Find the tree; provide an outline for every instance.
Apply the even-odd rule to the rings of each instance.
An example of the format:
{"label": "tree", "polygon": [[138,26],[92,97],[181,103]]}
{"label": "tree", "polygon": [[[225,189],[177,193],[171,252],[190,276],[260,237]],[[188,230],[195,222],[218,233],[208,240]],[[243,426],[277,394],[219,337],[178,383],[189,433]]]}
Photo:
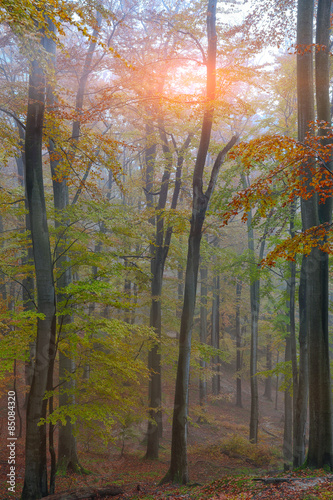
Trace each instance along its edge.
{"label": "tree", "polygon": [[[201,262],[200,267],[200,284],[201,282],[200,291],[200,342],[205,345],[207,341],[207,300],[208,286],[207,288],[208,272],[207,265]],[[199,395],[200,405],[204,406],[206,402],[207,396],[207,385],[206,374],[202,373],[200,377],[199,384]],[[207,364],[204,359],[200,358],[200,365],[204,373]]]}
{"label": "tree", "polygon": [[[333,467],[332,418],[332,408],[328,329],[328,254],[315,246],[305,260],[305,308],[309,355],[309,445],[307,463],[310,467],[321,467],[325,466]],[[330,23],[331,0],[319,0],[317,15],[316,48],[316,87],[317,117],[320,122],[330,125],[329,72]],[[300,52],[297,57],[298,69],[298,80],[299,140],[303,141],[313,119],[312,103],[314,91],[309,73],[312,67],[310,60],[312,53],[306,54]],[[317,196],[313,196],[307,200],[302,199],[302,221],[304,230],[323,224],[330,224],[332,215],[332,196],[328,197],[323,203],[319,204]],[[306,44],[312,43],[312,36],[313,2],[298,2],[298,41],[299,50],[304,48]],[[320,133],[325,143],[326,130],[322,129]],[[305,163],[303,175],[308,176],[308,169]]]}
{"label": "tree", "polygon": [[240,371],[242,367],[242,355],[241,351],[242,343],[241,332],[240,309],[240,304],[242,288],[242,283],[241,279],[236,279],[236,306],[235,319],[236,341],[236,349],[237,347],[236,356],[236,406],[242,409],[242,388]]}
{"label": "tree", "polygon": [[[45,109],[45,76],[40,61],[36,59],[32,61],[29,79],[29,96],[26,126],[25,148],[26,168],[25,176],[26,180],[26,189],[31,225],[31,229],[36,277],[37,300],[39,316],[37,326],[36,357],[32,382],[28,398],[26,418],[26,458],[25,476],[22,499],[36,499],[48,495],[46,448],[46,425],[38,425],[41,419],[46,418],[47,404],[45,397],[46,390],[52,386],[52,373],[55,350],[56,319],[55,292],[49,235],[44,194],[42,154],[44,109]],[[41,46],[45,45],[45,34],[41,40]]]}
{"label": "tree", "polygon": [[193,183],[192,188],[193,196],[192,213],[188,247],[185,281],[184,297],[179,338],[179,351],[176,382],[172,428],[171,462],[168,472],[161,482],[178,482],[184,484],[188,483],[187,444],[188,390],[191,341],[195,302],[200,253],[200,246],[202,231],[208,204],[216,183],[218,173],[226,155],[238,139],[235,135],[218,154],[213,166],[207,189],[203,192],[203,175],[210,139],[213,121],[216,80],[216,49],[217,45],[216,24],[216,0],[209,0],[207,12],[207,34],[208,42],[207,65],[207,105],[204,113],[200,141],[193,176]]}
{"label": "tree", "polygon": [[[55,259],[58,270],[57,287],[57,303],[65,309],[68,298],[65,289],[71,284],[72,280],[70,261],[66,249],[68,245],[66,238],[66,228],[70,223],[66,218],[66,211],[69,205],[69,197],[68,180],[66,174],[59,172],[60,157],[57,153],[57,146],[51,135],[48,146],[53,184],[53,191],[54,207],[56,215],[55,226],[59,234],[55,252]],[[75,103],[75,112],[77,116],[72,125],[71,147],[75,149],[80,137],[81,119],[83,112],[84,94],[91,69],[94,52],[97,44],[98,32],[101,22],[101,14],[97,11],[96,18],[96,27],[93,32],[92,39],[89,44],[78,86]],[[58,469],[79,471],[82,469],[79,463],[73,425],[69,417],[66,417],[66,425],[59,426],[58,449]],[[75,362],[60,350],[59,355],[59,377],[61,385],[59,399],[59,407],[76,403],[73,394],[73,380],[65,380],[75,371]],[[59,311],[59,339],[63,340],[66,335],[66,329],[73,321],[73,315]],[[54,87],[49,83],[47,95],[47,104],[50,112],[54,115],[56,114],[56,100]],[[56,44],[54,40],[49,40],[50,51],[53,57],[53,71],[56,72]],[[75,151],[71,155],[68,151],[68,157],[75,157]]]}

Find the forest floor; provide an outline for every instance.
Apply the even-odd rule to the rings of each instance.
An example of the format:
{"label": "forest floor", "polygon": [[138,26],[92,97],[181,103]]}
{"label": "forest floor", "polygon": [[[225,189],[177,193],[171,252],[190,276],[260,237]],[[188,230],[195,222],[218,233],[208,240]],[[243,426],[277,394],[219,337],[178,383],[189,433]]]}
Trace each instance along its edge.
{"label": "forest floor", "polygon": [[[205,414],[206,423],[198,423],[201,408],[196,404],[197,390],[194,385],[190,393],[191,405],[188,439],[188,453],[190,482],[188,486],[157,485],[168,469],[170,456],[172,395],[166,390],[166,405],[170,413],[165,415],[163,436],[159,460],[145,460],[144,425],[139,428],[127,429],[117,441],[104,445],[87,433],[79,441],[79,454],[81,463],[90,474],[77,474],[57,475],[56,492],[68,492],[86,487],[98,489],[111,484],[120,487],[124,491],[121,495],[103,498],[153,500],[203,500],[211,498],[215,500],[267,499],[322,500],[333,499],[333,477],[324,471],[313,471],[283,472],[282,444],[283,440],[283,394],[278,392],[278,403],[270,401],[263,397],[263,385],[260,384],[260,404],[259,445],[248,444],[248,431],[250,402],[249,385],[243,383],[243,408],[236,408],[234,399],[235,381],[227,371],[223,378],[221,397],[209,400]],[[9,492],[7,482],[9,474],[6,417],[6,403],[3,397],[0,412],[0,500],[19,499],[24,477],[24,437],[16,440],[15,475],[16,484],[15,493]]]}

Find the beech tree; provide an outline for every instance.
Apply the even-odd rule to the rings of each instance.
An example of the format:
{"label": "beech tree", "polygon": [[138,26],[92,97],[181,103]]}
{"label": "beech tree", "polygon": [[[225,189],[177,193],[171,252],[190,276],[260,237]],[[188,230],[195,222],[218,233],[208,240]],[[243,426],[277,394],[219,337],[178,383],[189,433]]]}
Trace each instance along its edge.
{"label": "beech tree", "polygon": [[[47,389],[52,387],[52,371],[55,352],[56,316],[55,291],[48,225],[47,221],[43,179],[42,147],[43,143],[43,126],[45,103],[45,76],[40,61],[36,59],[32,61],[29,80],[29,96],[26,126],[25,149],[25,167],[26,189],[31,225],[31,230],[36,278],[37,300],[38,310],[40,314],[37,323],[36,357],[33,376],[27,404],[26,421],[25,476],[22,499],[36,499],[48,495],[46,447],[46,426],[38,424],[42,418],[46,418],[47,402],[45,395]],[[41,45],[45,46],[45,33],[41,40]],[[55,486],[51,484],[51,492]]]}
{"label": "beech tree", "polygon": [[[328,332],[328,254],[316,246],[303,259],[305,286],[305,306],[304,310],[308,342],[309,364],[309,446],[307,458],[307,464],[311,467],[333,466],[332,433],[332,408]],[[311,133],[311,124],[314,120],[314,88],[312,76],[313,60],[312,50],[307,49],[313,44],[313,31],[314,1],[298,1],[297,46],[298,130],[298,140],[303,142],[307,133]],[[331,0],[319,0],[317,15],[316,48],[316,85],[317,117],[320,122],[330,126],[329,73],[330,24]],[[301,203],[303,231],[324,224],[330,224],[332,215],[332,195],[319,204],[317,195],[313,195],[302,199]],[[303,173],[308,187],[313,177],[308,163],[315,160],[304,161]],[[320,133],[325,141],[326,129],[320,129]]]}
{"label": "beech tree", "polygon": [[209,201],[214,189],[218,174],[225,157],[236,142],[238,136],[234,136],[218,154],[213,166],[207,189],[203,192],[203,175],[210,139],[213,121],[216,80],[216,50],[217,46],[216,23],[216,0],[209,0],[207,11],[207,37],[208,41],[207,62],[207,103],[203,118],[200,141],[193,176],[193,197],[192,212],[185,277],[184,298],[179,339],[179,352],[173,414],[172,429],[171,461],[169,470],[161,482],[177,482],[185,484],[189,481],[187,457],[188,391],[191,344],[191,338],[193,322],[200,253],[200,246],[203,225]]}

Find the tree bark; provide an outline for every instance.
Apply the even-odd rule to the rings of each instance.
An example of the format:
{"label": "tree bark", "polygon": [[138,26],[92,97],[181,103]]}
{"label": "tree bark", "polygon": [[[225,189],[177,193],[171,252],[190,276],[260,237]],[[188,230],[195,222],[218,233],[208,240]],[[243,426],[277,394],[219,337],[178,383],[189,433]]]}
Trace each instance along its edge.
{"label": "tree bark", "polygon": [[294,411],[295,415],[294,423],[293,448],[293,465],[295,468],[302,466],[305,460],[306,448],[306,429],[307,417],[309,381],[308,376],[308,346],[306,326],[306,299],[305,295],[306,291],[305,260],[303,256],[300,276],[299,293],[299,315],[300,319],[299,324],[299,364],[297,397],[294,403],[295,407]]}
{"label": "tree bark", "polygon": [[[32,265],[33,261],[33,250],[31,238],[31,228],[29,210],[26,192],[25,171],[25,152],[24,148],[25,140],[25,130],[19,122],[15,121],[20,138],[19,143],[21,150],[21,156],[16,159],[18,173],[19,183],[25,191],[25,207],[26,211],[25,218],[25,230],[29,233],[27,252],[22,258],[22,265]],[[22,292],[23,306],[25,311],[35,311],[35,305],[33,301],[34,293],[34,278],[31,274],[24,277],[22,284]],[[25,363],[25,382],[28,387],[30,387],[32,382],[34,367],[34,362],[36,354],[36,342],[32,340],[29,344],[29,354],[28,359]],[[28,393],[26,393],[24,404],[24,408],[26,408],[27,404]]]}
{"label": "tree bark", "polygon": [[[202,264],[200,267],[200,280],[201,284],[200,291],[201,296],[200,297],[200,341],[203,345],[207,343],[207,295],[208,291],[207,287],[208,271],[206,265]],[[206,376],[204,372],[206,365],[206,361],[200,358],[200,367],[202,371],[200,375],[199,384],[199,401],[201,406],[205,405],[207,397],[207,383]]]}
{"label": "tree bark", "polygon": [[[266,336],[267,341],[266,348],[266,370],[272,370],[272,347],[271,336],[268,332]],[[264,397],[265,397],[270,401],[272,401],[272,379],[271,375],[269,375],[265,378],[265,382]]]}
{"label": "tree bark", "polygon": [[188,247],[185,281],[184,300],[181,321],[179,341],[179,349],[172,428],[171,461],[169,470],[160,483],[170,482],[186,484],[188,480],[187,443],[188,406],[189,371],[190,365],[191,339],[195,304],[202,229],[209,200],[214,189],[220,167],[227,153],[235,143],[238,137],[234,136],[218,155],[214,164],[207,190],[203,193],[203,174],[210,140],[214,111],[213,102],[215,97],[216,73],[216,0],[209,0],[207,12],[208,54],[207,63],[207,106],[204,114],[199,147],[193,175],[193,184],[192,188],[193,194],[192,213]]}
{"label": "tree bark", "polygon": [[[212,309],[211,332],[211,344],[213,348],[219,349],[219,332],[220,328],[219,315],[220,290],[220,282],[219,275],[214,274],[213,281],[213,296]],[[212,378],[212,393],[217,396],[220,392],[220,360],[218,354],[212,357],[213,369],[215,373]]]}
{"label": "tree bark", "polygon": [[42,162],[42,150],[43,124],[45,100],[45,80],[43,72],[38,62],[34,60],[31,65],[31,70],[29,80],[29,96],[26,127],[25,152],[26,158],[26,189],[30,216],[37,289],[38,312],[44,316],[38,318],[37,327],[36,358],[32,382],[27,403],[26,424],[25,480],[21,499],[28,500],[35,500],[48,494],[46,448],[46,425],[39,426],[40,419],[46,417],[47,402],[44,398],[50,376],[49,368],[55,353],[55,332],[56,322],[55,291],[44,192]]}
{"label": "tree bark", "polygon": [[[163,153],[165,160],[165,168],[162,178],[158,203],[156,209],[156,217],[154,217],[155,229],[155,240],[151,247],[151,272],[152,276],[151,287],[151,294],[150,325],[155,331],[159,340],[150,350],[148,354],[148,367],[151,373],[149,388],[149,402],[150,406],[149,415],[147,437],[147,446],[146,459],[154,459],[158,458],[159,445],[159,440],[162,435],[162,413],[161,404],[162,398],[160,341],[162,332],[161,325],[161,299],[164,268],[170,245],[172,234],[172,227],[165,228],[163,210],[165,209],[167,201],[171,171],[173,163],[171,149],[169,145],[162,120],[159,120],[159,127]],[[191,139],[190,134],[185,141],[178,155],[175,186],[171,203],[171,209],[175,210],[177,206],[180,190],[182,168],[184,159],[184,153],[189,146]],[[153,207],[152,200],[150,200],[152,186],[152,182],[146,182],[147,201],[147,205]],[[151,170],[150,178],[154,172]],[[149,168],[153,168],[152,164]]]}
{"label": "tree bark", "polygon": [[235,319],[236,327],[236,384],[236,407],[243,408],[242,401],[242,396],[241,377],[240,373],[242,366],[242,357],[241,353],[242,341],[241,329],[240,320],[240,305],[242,286],[242,281],[237,278],[236,285],[236,315]]}
{"label": "tree bark", "polygon": [[[319,268],[318,284],[312,282],[313,288],[309,286],[309,300],[308,304],[312,305],[309,329],[309,435],[308,464],[311,467],[322,467],[326,465],[333,467],[332,402],[328,329],[329,287],[329,269],[328,254],[319,249],[314,249],[315,253],[316,264]],[[317,48],[315,58],[317,119],[330,125],[330,105],[329,92],[330,76],[329,72],[330,42],[330,32],[331,0],[319,0],[317,12],[316,39]],[[330,197],[323,203],[318,203],[318,224],[332,224],[332,192]],[[320,128],[319,133],[322,138],[322,143],[327,145],[327,130]],[[320,298],[317,306],[321,309],[315,310],[316,305],[312,302],[313,296]],[[318,312],[321,320],[321,329],[318,329],[319,321]],[[332,161],[328,165],[332,171]],[[316,269],[313,269],[312,274],[316,273]]]}
{"label": "tree bark", "polygon": [[[250,265],[250,298],[251,320],[251,340],[250,363],[250,371],[251,403],[250,416],[249,437],[250,443],[257,443],[258,437],[259,407],[257,372],[258,331],[259,312],[260,304],[260,278],[258,274],[258,264],[256,260],[254,249],[254,233],[252,225],[252,211],[250,210],[248,214],[247,224],[248,232],[248,246],[250,253],[250,257],[252,261]],[[259,256],[259,262],[262,260],[264,253],[266,235],[264,235],[260,245]],[[248,180],[243,177],[243,182],[244,186],[249,184]]]}
{"label": "tree bark", "polygon": [[[307,464],[311,467],[333,466],[332,439],[332,419],[328,333],[328,262],[319,248],[315,246],[310,254],[304,257],[306,326],[308,343],[309,375],[309,444]],[[329,116],[329,92],[328,61],[331,1],[326,0],[318,0],[316,43],[321,45],[321,50],[316,52],[316,91],[318,115],[318,120],[326,120]],[[312,72],[313,65],[312,58],[312,52],[297,54],[298,119],[298,140],[303,142],[310,123],[314,121],[314,92]],[[324,207],[319,208],[317,195],[313,194],[309,199],[302,199],[301,205],[303,230],[309,229],[320,224],[321,220],[328,223],[331,219],[331,202],[327,201]],[[298,8],[297,42],[300,47],[308,46],[312,43],[313,33],[313,21],[314,9],[313,0],[299,1]],[[304,176],[307,181],[307,186],[310,191],[311,172],[308,167],[309,163],[304,162]]]}
{"label": "tree bark", "polygon": [[[284,427],[283,450],[284,461],[288,462],[292,459],[293,454],[292,447],[292,429],[293,415],[292,404],[291,385],[291,381],[285,380],[286,387],[284,393]],[[291,340],[290,331],[286,337],[285,352],[285,362],[291,362]]]}

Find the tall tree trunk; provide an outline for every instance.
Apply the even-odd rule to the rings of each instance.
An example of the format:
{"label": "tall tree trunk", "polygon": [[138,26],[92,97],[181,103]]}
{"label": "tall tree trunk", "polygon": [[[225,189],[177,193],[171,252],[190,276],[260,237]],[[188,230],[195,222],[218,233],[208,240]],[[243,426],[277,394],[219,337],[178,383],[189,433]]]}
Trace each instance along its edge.
{"label": "tall tree trunk", "polygon": [[[299,371],[297,361],[296,329],[295,318],[295,302],[296,280],[296,261],[289,261],[289,269],[290,275],[287,281],[287,291],[288,299],[287,304],[289,319],[289,330],[291,349],[292,377],[292,387],[293,409],[293,420],[292,424],[293,434],[293,444],[292,442],[293,455],[292,459],[294,464],[296,454],[295,452],[297,447],[296,442],[296,429],[300,424],[301,414],[298,416],[296,410],[299,391]],[[295,237],[294,219],[295,221],[296,202],[293,202],[291,207],[290,216],[289,232],[291,237]],[[307,397],[305,400],[305,412],[304,416],[306,420]],[[304,358],[304,353],[300,350],[300,360]],[[305,359],[307,359],[307,353],[305,353]],[[302,444],[298,449],[302,450]]]}
{"label": "tall tree trunk", "polygon": [[227,153],[235,143],[238,137],[233,137],[225,147],[218,155],[214,164],[207,190],[203,192],[203,174],[210,140],[214,111],[213,104],[215,96],[216,74],[216,0],[209,0],[207,12],[208,53],[207,62],[207,106],[204,114],[200,142],[193,177],[193,196],[192,213],[188,247],[185,281],[184,300],[181,321],[179,341],[179,351],[175,392],[172,431],[171,458],[170,468],[161,482],[176,482],[184,484],[188,483],[187,438],[188,408],[188,396],[191,344],[191,339],[195,304],[202,229],[209,200],[214,189],[220,167]]}
{"label": "tall tree trunk", "polygon": [[[266,339],[266,370],[272,370],[272,346],[271,335],[267,332]],[[264,397],[265,397],[270,401],[272,401],[272,377],[273,376],[269,375],[265,378],[265,382]]]}
{"label": "tall tree trunk", "polygon": [[[313,467],[333,466],[332,419],[332,402],[328,332],[328,289],[329,275],[328,254],[315,247],[308,258],[307,293],[308,331],[309,345],[309,435],[308,466]],[[317,14],[316,43],[321,50],[316,50],[315,60],[317,119],[330,125],[329,76],[329,60],[331,0],[319,0]],[[325,223],[330,224],[332,220],[332,193],[330,197],[323,203],[318,203],[318,219],[316,223]],[[319,133],[322,137],[322,144],[328,143],[325,137],[327,130],[320,129]],[[304,224],[306,230],[312,222],[305,213]],[[329,163],[330,169],[333,163]]]}
{"label": "tall tree trunk", "polygon": [[[254,250],[254,233],[252,225],[252,213],[250,209],[247,220],[248,236],[248,247],[252,261],[250,265],[250,298],[251,320],[251,340],[250,363],[250,369],[251,405],[250,416],[249,439],[251,443],[257,443],[258,437],[259,407],[257,371],[258,334],[258,328],[260,301],[260,281],[258,265]],[[259,257],[259,262],[262,260],[264,252],[266,235],[264,235],[260,244]],[[248,186],[249,182],[243,176],[243,184]]]}
{"label": "tall tree trunk", "polygon": [[[212,310],[211,333],[211,344],[213,348],[219,349],[219,333],[220,328],[219,313],[220,313],[219,309],[220,295],[219,296],[220,280],[219,275],[214,274],[213,281],[213,293]],[[215,373],[212,378],[212,392],[214,395],[218,395],[220,391],[220,365],[219,367],[220,359],[218,354],[214,355],[212,360],[213,364],[213,369]]]}
{"label": "tall tree trunk", "polygon": [[[200,267],[200,280],[201,284],[200,295],[200,341],[203,345],[207,343],[207,295],[208,291],[207,286],[208,271],[206,265],[202,264]],[[200,365],[202,372],[200,375],[199,384],[199,401],[201,406],[205,405],[207,397],[207,382],[205,372],[206,365],[206,361],[200,358]]]}
{"label": "tall tree trunk", "polygon": [[[293,414],[292,405],[291,384],[291,380],[284,380],[286,387],[284,393],[284,427],[283,450],[284,461],[288,462],[292,459],[293,454],[292,447],[292,430]],[[286,338],[285,351],[285,362],[291,362],[291,337],[289,331]]]}
{"label": "tall tree trunk", "polygon": [[[158,340],[155,343],[148,353],[148,368],[151,374],[149,384],[149,415],[147,435],[147,444],[146,459],[152,459],[158,458],[159,448],[159,441],[162,434],[162,411],[161,406],[162,396],[161,373],[161,354],[160,350],[161,330],[161,298],[164,267],[163,254],[164,220],[163,216],[159,213],[150,220],[155,225],[155,241],[150,245],[151,261],[151,276],[152,274],[151,286],[150,327],[154,328]],[[153,197],[153,179],[156,154],[156,144],[152,144],[151,148],[147,148],[146,159],[146,191],[147,207],[152,209],[154,208]],[[172,157],[169,155],[162,180],[159,201],[158,205],[163,209],[166,203],[172,163]],[[149,141],[151,136],[154,137],[154,130],[151,123],[149,125],[147,139]]]}
{"label": "tall tree trunk", "polygon": [[299,315],[300,319],[299,324],[299,361],[298,384],[297,398],[294,403],[295,408],[294,411],[295,416],[294,420],[293,451],[293,467],[299,467],[304,464],[306,449],[306,425],[307,419],[308,397],[309,382],[308,375],[308,346],[306,326],[306,299],[305,295],[306,291],[305,260],[303,255],[300,277],[299,292]]}
{"label": "tall tree trunk", "polygon": [[27,500],[35,500],[48,495],[46,447],[46,425],[39,425],[40,419],[46,417],[47,402],[44,398],[50,376],[49,369],[54,356],[56,320],[55,293],[48,227],[44,194],[42,160],[42,146],[45,97],[45,77],[39,64],[36,60],[32,62],[29,80],[29,96],[26,127],[25,152],[26,158],[26,188],[31,225],[38,305],[38,312],[44,316],[38,318],[37,325],[36,358],[32,382],[27,403],[26,422],[25,475],[22,499]]}
{"label": "tall tree trunk", "polygon": [[[309,372],[309,445],[307,462],[310,467],[322,467],[327,464],[331,469],[333,464],[332,449],[332,418],[328,338],[328,304],[327,295],[328,267],[320,249],[317,247],[312,249],[310,254],[304,257],[306,329],[308,342]],[[328,55],[330,22],[329,22],[331,2],[326,0],[319,0],[317,18],[317,33],[316,42],[326,49],[317,51],[316,58],[316,87],[318,119],[323,120],[329,119]],[[298,140],[303,142],[310,123],[314,121],[314,104],[313,69],[312,52],[302,51],[297,56],[298,123]],[[313,0],[302,0],[298,4],[297,41],[299,47],[311,46],[313,39],[313,21],[314,9]],[[319,210],[318,205],[318,196],[314,194],[308,199],[302,199],[301,203],[303,231],[319,225],[321,218],[325,223],[331,219],[331,205],[328,200],[326,207]],[[304,161],[303,173],[310,191],[311,172],[308,167],[308,163]]]}
{"label": "tall tree trunk", "polygon": [[[162,178],[158,203],[156,209],[156,216],[154,220],[156,230],[155,235],[155,240],[151,247],[151,271],[152,275],[151,290],[151,296],[150,325],[155,331],[159,340],[148,353],[148,367],[151,372],[151,377],[149,387],[149,400],[150,406],[147,437],[147,447],[146,458],[151,459],[158,458],[159,440],[162,435],[162,416],[161,403],[162,397],[161,374],[161,355],[160,350],[161,328],[161,297],[163,281],[163,276],[165,264],[168,253],[172,235],[172,227],[165,228],[164,217],[162,213],[166,206],[171,172],[173,163],[172,158],[172,152],[164,128],[163,122],[160,118],[159,123],[160,136],[162,141],[162,148],[165,161],[165,168]],[[178,154],[175,185],[171,202],[171,209],[175,210],[177,206],[180,190],[182,168],[184,159],[184,154],[190,143],[192,137],[189,134]],[[146,194],[151,195],[152,182],[146,181]],[[147,197],[147,206],[150,202],[150,197]],[[154,168],[152,163],[149,168]],[[150,178],[153,172],[151,171]]]}
{"label": "tall tree trunk", "polygon": [[[21,156],[16,159],[18,173],[19,183],[25,191],[25,208],[27,213],[25,215],[25,230],[29,233],[27,252],[22,258],[22,265],[28,265],[33,263],[33,250],[30,233],[31,233],[31,228],[29,210],[26,192],[25,171],[25,153],[24,149],[25,139],[25,131],[21,124],[16,121],[17,128],[20,139]],[[35,311],[34,296],[34,278],[31,274],[24,277],[22,284],[22,292],[23,306],[25,311]],[[29,343],[29,354],[28,359],[25,363],[25,382],[27,387],[30,387],[32,382],[34,367],[34,362],[36,354],[36,341],[34,340]],[[24,406],[26,409],[27,403],[28,393],[26,393]]]}
{"label": "tall tree trunk", "polygon": [[238,279],[236,281],[236,315],[235,319],[236,329],[236,378],[236,406],[242,409],[242,396],[241,377],[240,373],[242,366],[242,357],[241,353],[242,341],[241,329],[240,318],[240,305],[242,286],[242,281]]}

